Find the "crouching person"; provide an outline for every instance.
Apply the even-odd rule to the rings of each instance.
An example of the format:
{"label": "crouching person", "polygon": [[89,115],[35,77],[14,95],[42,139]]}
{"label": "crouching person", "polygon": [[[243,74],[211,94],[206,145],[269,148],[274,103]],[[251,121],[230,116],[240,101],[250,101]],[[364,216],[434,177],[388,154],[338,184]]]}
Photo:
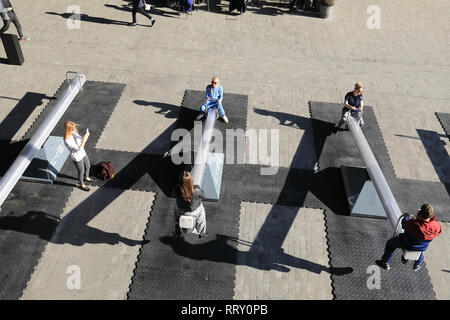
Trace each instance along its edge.
{"label": "crouching person", "polygon": [[186,228],[191,232],[199,235],[199,238],[206,236],[206,216],[202,201],[205,195],[203,190],[198,186],[194,184],[193,179],[190,173],[184,170],[180,176],[179,182],[174,191],[176,199],[176,207],[178,219],[183,216],[188,217],[192,217],[194,222],[191,228]]}
{"label": "crouching person", "polygon": [[[435,218],[434,211],[431,205],[425,203],[419,210],[417,214],[417,218],[406,213],[403,215],[402,226],[404,228],[405,232],[387,241],[384,253],[381,260],[381,266],[388,271],[391,268],[389,263],[395,250],[399,248],[410,251],[421,251],[419,258],[414,262],[413,270],[417,271],[422,267],[422,263],[424,259],[423,252],[426,250],[433,239],[440,235],[441,231],[441,225]],[[401,260],[405,265],[408,261],[402,255]]]}

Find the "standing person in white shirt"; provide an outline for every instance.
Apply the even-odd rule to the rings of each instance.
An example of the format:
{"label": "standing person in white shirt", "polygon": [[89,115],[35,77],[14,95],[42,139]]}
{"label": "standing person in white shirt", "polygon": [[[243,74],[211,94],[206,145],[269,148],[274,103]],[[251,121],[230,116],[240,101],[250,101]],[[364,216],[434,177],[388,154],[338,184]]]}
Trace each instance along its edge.
{"label": "standing person in white shirt", "polygon": [[84,146],[90,135],[88,129],[82,138],[78,133],[77,124],[71,121],[66,121],[64,125],[65,131],[65,135],[64,140],[65,144],[69,150],[71,159],[73,160],[77,168],[78,172],[78,177],[81,189],[85,191],[90,191],[90,189],[85,185],[84,181],[92,182],[93,180],[89,178],[90,162],[88,157],[85,151]]}

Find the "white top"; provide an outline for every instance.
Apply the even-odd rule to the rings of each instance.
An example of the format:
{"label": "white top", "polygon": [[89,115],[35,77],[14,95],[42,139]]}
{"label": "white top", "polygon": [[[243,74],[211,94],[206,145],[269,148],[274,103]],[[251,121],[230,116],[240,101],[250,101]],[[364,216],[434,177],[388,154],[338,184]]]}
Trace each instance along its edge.
{"label": "white top", "polygon": [[86,155],[85,149],[81,145],[82,141],[82,137],[78,134],[77,133],[73,133],[71,137],[67,139],[64,139],[65,144],[68,149],[69,149],[70,153],[71,159],[77,162],[82,160]]}

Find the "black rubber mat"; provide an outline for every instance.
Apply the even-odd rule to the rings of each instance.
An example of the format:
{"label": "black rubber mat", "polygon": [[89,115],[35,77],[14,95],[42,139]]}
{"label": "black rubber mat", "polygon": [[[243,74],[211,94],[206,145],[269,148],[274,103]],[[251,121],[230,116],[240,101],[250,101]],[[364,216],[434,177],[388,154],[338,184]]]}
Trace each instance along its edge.
{"label": "black rubber mat", "polygon": [[[23,182],[18,182],[2,206],[0,218],[0,299],[19,299],[41,255],[47,241],[51,239],[67,201],[73,189],[74,181],[72,177],[60,179],[68,179],[72,181],[67,188],[62,181],[53,185]],[[69,119],[95,130],[91,130],[91,143],[87,153],[101,152],[93,148],[115,107],[125,85],[119,84],[87,81],[84,86],[84,90],[79,93],[53,131],[52,135],[63,136],[63,125],[65,120]],[[26,133],[21,141],[13,142],[3,140],[0,145],[3,154],[7,154],[0,163],[1,175],[5,172],[16,157],[56,103],[56,99],[51,99],[39,116]],[[3,127],[11,131],[17,129],[22,120],[15,116],[10,116],[15,124]],[[126,154],[128,158],[121,154],[112,153],[114,159],[122,156],[124,162],[137,158],[137,154]],[[56,98],[60,96],[65,88],[65,81],[55,94]],[[71,168],[76,171],[75,167],[69,159],[63,168]],[[20,105],[20,110],[28,110],[26,106]],[[127,173],[134,172],[130,168]],[[11,132],[10,137],[15,134]]]}
{"label": "black rubber mat", "polygon": [[[376,261],[380,259],[383,253],[386,241],[392,236],[392,229],[389,222],[366,218],[352,217],[337,214],[335,210],[325,210],[329,255],[332,268],[351,268],[353,272],[343,275],[332,274],[334,294],[336,299],[396,299],[400,300],[421,299],[436,299],[426,267],[417,273],[413,272],[412,265],[405,266],[400,263],[400,254],[398,250],[391,262],[392,269],[388,272],[381,270],[381,280],[379,288],[369,289],[367,284],[373,274],[372,268],[376,268]],[[334,125],[339,119],[342,106],[338,104],[321,103],[311,102],[310,107],[313,124],[314,138],[318,137],[316,144],[321,171],[341,165],[362,165],[359,155],[358,150],[349,131],[341,131],[337,134],[333,133]],[[395,177],[384,142],[372,109],[367,105],[364,114],[365,125],[363,131],[396,198],[401,208],[405,209],[402,205],[409,200],[410,204],[418,200],[410,201],[411,194],[401,194],[395,191],[404,188],[405,184],[421,189],[414,181],[401,181],[404,185],[400,185]],[[328,179],[342,179],[338,176],[328,175]],[[346,198],[342,197],[335,200],[344,202]],[[337,190],[337,198],[341,192]]]}
{"label": "black rubber mat", "polygon": [[[89,146],[95,146],[103,131],[125,87],[125,84],[91,81],[86,81],[82,89],[73,100],[71,104],[58,123],[52,131],[50,135],[60,136],[64,136],[64,123],[67,119],[80,125],[80,134],[83,134],[86,128],[90,128]],[[53,100],[44,110],[24,137],[24,139],[30,138],[51,110],[54,104],[56,104],[56,100]],[[65,82],[55,96],[57,97],[63,93],[67,86]]]}
{"label": "black rubber mat", "polygon": [[35,110],[36,108],[44,103],[44,100],[53,100],[53,97],[48,97],[44,94],[32,92],[27,92],[18,102],[17,104],[9,113],[3,120],[0,124],[0,139],[6,141],[10,141],[21,127],[23,126],[26,121]]}
{"label": "black rubber mat", "polygon": [[[238,94],[225,93],[224,95],[223,104],[225,112],[229,120],[229,124],[225,124],[221,118],[216,121],[214,128],[220,132],[223,138],[223,144],[217,143],[218,148],[215,152],[221,152],[226,154],[230,154],[235,156],[226,159],[227,163],[243,163],[244,159],[244,153],[238,154],[238,144],[241,143],[240,147],[245,151],[245,135],[243,140],[239,141],[235,138],[233,153],[227,151],[226,138],[228,134],[242,130],[243,133],[246,129],[247,111],[247,106],[248,100],[247,96]],[[193,151],[195,146],[194,143],[199,141],[201,137],[196,137],[193,130],[195,118],[199,113],[200,107],[205,101],[205,95],[204,91],[196,91],[188,90],[185,93],[177,124],[177,129],[185,129],[191,133],[191,143]],[[205,121],[206,117],[203,117],[202,121]],[[214,139],[212,143],[214,144]]]}
{"label": "black rubber mat", "polygon": [[0,214],[0,299],[16,300],[20,298],[47,242],[52,236],[72,189],[58,186],[34,183],[18,182],[2,206]]}
{"label": "black rubber mat", "polygon": [[[223,171],[221,191],[219,202],[204,202],[207,218],[207,227],[208,239],[199,239],[195,235],[189,234],[180,239],[174,237],[175,225],[175,219],[174,212],[175,200],[162,193],[158,193],[152,209],[150,220],[145,235],[145,240],[150,240],[149,244],[143,247],[139,256],[129,293],[129,299],[181,299],[185,300],[214,299],[232,299],[234,294],[234,276],[237,251],[236,252],[240,209],[240,201],[243,185],[239,169],[236,165],[225,165]],[[221,131],[225,138],[225,129],[245,129],[246,124],[247,102],[247,96],[225,93],[224,98],[224,107],[230,122],[227,126],[220,120],[216,121],[215,128]],[[198,112],[200,106],[204,101],[204,92],[196,91],[186,91],[177,123],[177,129],[182,128],[192,132],[194,124],[194,119]],[[172,174],[161,170],[162,177]]]}
{"label": "black rubber mat", "polygon": [[450,113],[436,113],[437,116],[444,130],[448,137],[450,137]]}

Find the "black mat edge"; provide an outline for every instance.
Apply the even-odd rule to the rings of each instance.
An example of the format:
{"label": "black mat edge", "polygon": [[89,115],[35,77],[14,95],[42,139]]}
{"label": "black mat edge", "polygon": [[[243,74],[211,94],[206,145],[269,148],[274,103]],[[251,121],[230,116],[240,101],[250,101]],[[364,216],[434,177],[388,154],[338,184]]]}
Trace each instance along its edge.
{"label": "black mat edge", "polygon": [[[138,263],[140,262],[142,255],[143,246],[141,246],[138,253],[133,271],[133,272],[126,296],[126,300],[131,300],[130,295],[133,284],[136,278],[136,274]],[[161,191],[158,190],[155,195],[149,215],[149,218],[143,235],[144,241],[147,234],[148,234],[155,204],[159,197],[165,197],[164,193],[161,194]],[[180,106],[180,111],[175,122],[175,129],[179,127],[181,121],[181,117],[183,114],[182,109],[184,106],[186,97],[188,96],[189,92],[193,91],[204,92],[200,90],[185,90]],[[248,113],[248,95],[242,95],[246,97],[245,98],[246,105],[244,109],[245,121],[245,127],[242,129],[247,130]],[[237,236],[239,235],[240,211],[243,199],[242,198],[239,204],[238,222],[236,226]],[[234,266],[233,278],[236,279],[236,263]],[[235,291],[235,287],[233,283],[232,290],[233,297],[234,297]],[[246,148],[247,142],[247,138],[245,135],[245,139],[244,143]],[[244,157],[243,161],[245,166],[246,155],[244,152]],[[171,147],[177,142],[172,142]],[[235,244],[235,245],[237,249],[237,244]]]}
{"label": "black mat edge", "polygon": [[[328,262],[330,267],[331,270],[332,268],[332,263],[330,247],[329,228],[329,222],[327,218],[326,209],[323,209],[319,208],[322,210],[325,228],[326,247],[327,253]],[[332,276],[332,272],[331,271],[329,275],[331,284],[333,300],[337,300],[335,283]],[[318,156],[317,151],[315,147],[316,153],[316,164],[314,169],[314,173],[320,171],[319,154]],[[310,122],[313,118],[312,114],[311,105],[312,101],[308,101],[308,111],[310,119]],[[311,123],[311,130],[313,130],[313,124]],[[312,134],[314,140],[315,138],[313,133],[313,135]],[[315,146],[315,141],[314,143],[314,148]]]}
{"label": "black mat edge", "polygon": [[[330,228],[329,227],[329,219],[327,215],[334,212],[331,211],[326,213],[326,209],[322,209],[325,215],[325,222],[327,245],[327,250],[329,258],[330,268],[332,269],[335,262],[331,257],[329,233]],[[391,179],[398,180],[407,180],[405,179],[399,179],[396,175],[392,165],[391,159],[387,148],[385,142],[384,137],[379,126],[377,117],[374,111],[373,114],[376,121],[375,125],[379,131],[386,152],[389,160],[389,164],[393,171],[394,175]],[[433,295],[432,300],[436,300],[436,293],[432,281],[425,262],[424,267],[426,274],[425,278],[429,282]],[[330,274],[332,281],[333,294],[334,300],[338,300],[336,284],[332,272]],[[347,217],[353,219],[368,219],[378,221],[382,221],[382,220],[369,217],[352,216],[348,215]],[[325,103],[329,102],[309,101],[309,106],[310,116],[312,120],[311,102]],[[316,154],[320,167],[319,155]],[[386,177],[387,181],[390,177]],[[436,182],[435,183],[441,184],[443,183]],[[415,180],[409,180],[412,181],[417,181]],[[385,165],[385,163],[382,164]]]}
{"label": "black mat edge", "polygon": [[33,121],[25,132],[19,140],[20,141],[25,139],[34,126],[35,124],[44,112],[52,107],[56,104],[57,100],[62,94],[62,93],[67,87],[67,82],[63,81],[56,91],[54,95],[53,94],[53,98],[57,98],[54,100],[49,100],[39,114],[35,117]]}
{"label": "black mat edge", "polygon": [[[139,246],[138,254],[137,254],[132,273],[125,297],[126,297],[126,300],[130,300],[130,299],[129,295],[131,290],[132,284],[136,275],[137,266],[139,262],[142,252],[144,244],[143,244]],[[161,196],[161,192],[153,192],[154,194],[154,198],[148,214],[147,222],[141,239],[139,240],[145,241],[145,238],[146,232],[149,228],[152,217],[153,210],[155,206],[156,198]]]}
{"label": "black mat edge", "polygon": [[[435,114],[445,133],[450,140],[450,131],[448,131],[440,117],[439,114],[443,114],[441,113],[435,112]],[[450,128],[448,129],[450,130]]]}

